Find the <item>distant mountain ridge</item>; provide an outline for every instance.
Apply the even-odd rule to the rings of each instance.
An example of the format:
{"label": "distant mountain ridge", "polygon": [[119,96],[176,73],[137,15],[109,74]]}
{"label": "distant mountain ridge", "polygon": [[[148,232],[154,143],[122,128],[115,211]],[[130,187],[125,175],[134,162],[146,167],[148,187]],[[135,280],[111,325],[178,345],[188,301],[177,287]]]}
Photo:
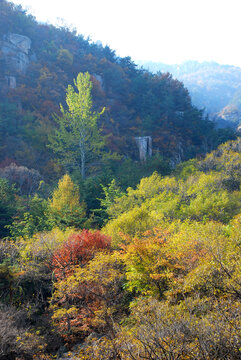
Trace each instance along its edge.
{"label": "distant mountain ridge", "polygon": [[221,123],[222,118],[226,123],[231,123],[235,126],[240,124],[241,120],[241,68],[229,65],[222,65],[215,62],[210,62],[186,61],[180,64],[167,65],[163,63],[138,61],[139,66],[142,66],[152,72],[155,73],[161,72],[162,73],[169,72],[176,78],[184,83],[184,85],[188,90],[191,96],[193,104],[200,108],[204,108],[211,118],[218,117]]}

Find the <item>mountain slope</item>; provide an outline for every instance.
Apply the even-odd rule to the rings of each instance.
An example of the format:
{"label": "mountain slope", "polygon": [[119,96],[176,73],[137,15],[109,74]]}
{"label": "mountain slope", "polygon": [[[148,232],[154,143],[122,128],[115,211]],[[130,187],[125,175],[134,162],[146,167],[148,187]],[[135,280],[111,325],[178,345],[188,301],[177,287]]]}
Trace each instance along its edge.
{"label": "mountain slope", "polygon": [[200,108],[205,108],[206,112],[212,117],[218,116],[228,122],[230,121],[234,123],[233,125],[238,125],[241,120],[241,68],[228,65],[221,65],[215,62],[206,62],[200,63],[196,61],[186,61],[181,64],[169,65],[161,63],[147,62],[139,62],[139,64],[148,69],[154,73],[161,72],[170,72],[174,77],[183,82],[190,93],[193,103]]}
{"label": "mountain slope", "polygon": [[68,84],[73,84],[73,80],[79,72],[90,72],[93,85],[93,100],[95,111],[106,107],[106,111],[99,124],[103,134],[107,136],[106,150],[114,151],[127,158],[138,159],[138,150],[134,137],[151,136],[153,145],[153,154],[160,154],[176,162],[209,151],[220,142],[220,134],[216,132],[212,123],[203,118],[203,114],[192,105],[188,92],[179,81],[166,74],[154,75],[137,67],[129,57],[120,58],[109,47],[95,44],[66,28],[57,28],[51,25],[37,23],[35,19],[21,8],[4,0],[0,0],[0,73],[1,93],[0,116],[0,132],[2,139],[0,162],[3,166],[11,162],[40,170],[45,176],[52,176],[56,170],[56,159],[47,146],[49,136],[57,126],[53,119],[53,113],[59,114],[59,103],[65,104],[65,95]]}

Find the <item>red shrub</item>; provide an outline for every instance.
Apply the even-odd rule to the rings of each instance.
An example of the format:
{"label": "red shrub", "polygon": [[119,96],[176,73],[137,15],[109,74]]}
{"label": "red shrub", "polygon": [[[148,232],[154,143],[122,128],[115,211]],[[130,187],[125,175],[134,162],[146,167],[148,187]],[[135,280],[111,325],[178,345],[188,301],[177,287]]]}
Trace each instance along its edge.
{"label": "red shrub", "polygon": [[53,256],[52,265],[57,279],[61,279],[71,274],[74,265],[79,265],[81,266],[85,264],[93,258],[95,253],[100,250],[109,249],[110,247],[110,238],[104,235],[99,231],[90,231],[84,229],[79,233],[71,235],[67,241],[63,244],[61,248],[54,252]]}

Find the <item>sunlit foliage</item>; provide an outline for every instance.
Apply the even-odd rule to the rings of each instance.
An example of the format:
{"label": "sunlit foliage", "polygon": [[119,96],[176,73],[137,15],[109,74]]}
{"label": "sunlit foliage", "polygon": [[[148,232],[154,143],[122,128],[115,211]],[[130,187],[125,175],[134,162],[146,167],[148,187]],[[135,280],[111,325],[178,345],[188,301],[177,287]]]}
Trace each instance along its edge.
{"label": "sunlit foliage", "polygon": [[66,174],[58,183],[58,187],[54,190],[52,198],[49,201],[50,217],[54,223],[58,226],[63,228],[67,226],[68,227],[75,227],[79,228],[83,226],[84,221],[86,220],[86,216],[85,209],[86,207],[84,203],[80,203],[79,191],[78,187],[74,184],[69,175]]}

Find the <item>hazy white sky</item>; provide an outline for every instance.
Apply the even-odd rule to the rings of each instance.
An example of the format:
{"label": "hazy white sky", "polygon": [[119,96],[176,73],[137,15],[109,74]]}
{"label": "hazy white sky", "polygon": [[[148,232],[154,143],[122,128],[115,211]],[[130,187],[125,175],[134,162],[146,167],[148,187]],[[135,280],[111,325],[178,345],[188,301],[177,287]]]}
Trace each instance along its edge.
{"label": "hazy white sky", "polygon": [[120,56],[131,56],[133,60],[148,60],[169,63],[179,63],[186,60],[208,61],[213,60],[223,64],[241,66],[241,0],[11,0],[17,4],[21,4],[24,8],[28,7],[30,13],[34,15],[40,21],[56,24],[58,18],[62,18],[67,25],[71,25],[77,29],[78,33],[90,38],[94,41],[100,40],[103,45],[108,45]]}

